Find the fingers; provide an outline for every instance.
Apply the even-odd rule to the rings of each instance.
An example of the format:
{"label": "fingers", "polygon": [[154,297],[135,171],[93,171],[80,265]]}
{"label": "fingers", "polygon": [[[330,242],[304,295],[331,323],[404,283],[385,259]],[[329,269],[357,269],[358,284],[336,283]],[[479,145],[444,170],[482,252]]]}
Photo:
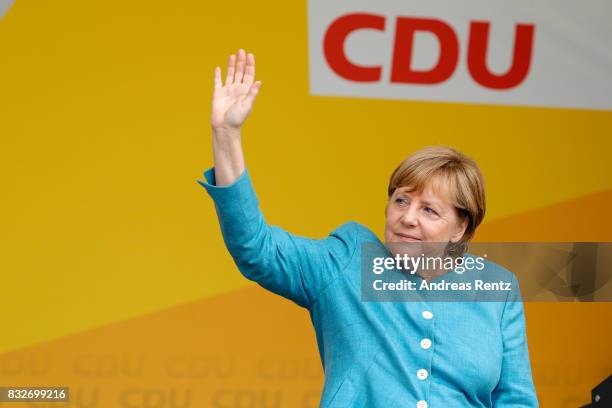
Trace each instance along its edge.
{"label": "fingers", "polygon": [[214,74],[214,89],[217,90],[222,88],[221,72],[221,68],[219,67],[215,67]]}
{"label": "fingers", "polygon": [[231,85],[234,81],[235,65],[236,61],[236,57],[233,53],[229,58],[227,70],[227,74],[225,84],[227,85]]}
{"label": "fingers", "polygon": [[[250,53],[247,55],[243,49],[240,49],[237,54],[230,55],[227,68],[227,75],[225,81],[225,85],[228,85],[244,83],[250,86],[252,85],[255,77],[255,59],[254,55]],[[224,85],[221,81],[221,71],[218,67],[219,73],[215,67],[215,90]]]}
{"label": "fingers", "polygon": [[246,97],[245,98],[244,102],[249,111],[252,108],[253,104],[261,86],[261,81],[256,81],[256,82],[252,84]]}
{"label": "fingers", "polygon": [[249,53],[246,57],[246,63],[245,74],[243,78],[243,83],[244,83],[250,86],[252,85],[254,80],[255,74],[255,59],[253,54]]}
{"label": "fingers", "polygon": [[245,52],[242,48],[238,52],[238,54],[236,68],[234,79],[234,83],[240,84],[242,82],[245,71],[245,67],[246,57]]}

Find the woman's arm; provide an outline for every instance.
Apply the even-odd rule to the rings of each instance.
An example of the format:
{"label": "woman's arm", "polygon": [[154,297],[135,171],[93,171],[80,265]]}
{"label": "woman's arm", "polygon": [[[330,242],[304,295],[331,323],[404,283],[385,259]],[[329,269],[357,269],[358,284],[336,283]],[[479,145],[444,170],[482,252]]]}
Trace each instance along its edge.
{"label": "woman's arm", "polygon": [[229,58],[225,83],[222,83],[220,67],[216,67],[214,73],[214,89],[213,93],[211,122],[213,139],[213,157],[215,165],[215,175],[217,186],[223,186],[231,184],[243,173],[245,166],[241,142],[241,129],[253,106],[257,94],[261,85],[261,81],[255,81],[255,59],[253,53],[245,54],[245,50],[239,49],[237,57],[233,53]]}
{"label": "woman's arm", "polygon": [[526,334],[526,326],[523,305],[517,278],[513,275],[512,289],[505,304],[501,322],[501,329],[503,341],[503,355],[502,368],[499,382],[492,395],[493,407],[498,408],[534,408],[539,406],[533,381]]}
{"label": "woman's arm", "polygon": [[255,281],[268,290],[290,299],[302,306],[309,308],[350,261],[357,247],[358,224],[346,223],[330,233],[328,237],[318,240],[293,235],[278,227],[268,225],[261,211],[243,156],[240,129],[251,110],[260,82],[254,82],[255,64],[254,57],[240,49],[237,57],[230,56],[226,81],[223,86],[219,67],[215,69],[215,83],[212,114],[213,150],[215,166],[204,173],[205,180],[197,180],[207,191],[214,201],[225,244],[242,274],[249,279]]}

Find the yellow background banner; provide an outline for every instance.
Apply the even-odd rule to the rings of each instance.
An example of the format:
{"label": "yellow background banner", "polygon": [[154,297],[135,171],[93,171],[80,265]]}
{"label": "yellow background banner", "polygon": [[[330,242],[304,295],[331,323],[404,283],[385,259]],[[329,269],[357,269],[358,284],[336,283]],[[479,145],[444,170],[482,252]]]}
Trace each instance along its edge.
{"label": "yellow background banner", "polygon": [[[215,3],[192,1],[19,1],[0,19],[0,119],[2,182],[0,209],[0,306],[3,327],[0,331],[0,385],[66,385],[84,398],[80,405],[74,397],[70,406],[214,406],[220,407],[317,406],[323,376],[307,312],[242,278],[223,245],[212,201],[195,181],[213,163],[208,119],[214,66],[225,66],[228,54],[241,47],[255,53],[262,89],[243,134],[247,164],[267,220],[301,236],[322,237],[347,220],[359,221],[382,237],[387,179],[397,164],[415,149],[432,144],[450,145],[473,157],[481,166],[487,183],[488,213],[476,239],[499,241],[612,241],[612,181],[608,164],[612,149],[612,112],[467,104],[312,97],[308,92],[306,3],[250,2]],[[534,379],[542,406],[572,407],[588,401],[591,388],[612,372],[611,333],[612,304],[526,303],[525,308]]]}

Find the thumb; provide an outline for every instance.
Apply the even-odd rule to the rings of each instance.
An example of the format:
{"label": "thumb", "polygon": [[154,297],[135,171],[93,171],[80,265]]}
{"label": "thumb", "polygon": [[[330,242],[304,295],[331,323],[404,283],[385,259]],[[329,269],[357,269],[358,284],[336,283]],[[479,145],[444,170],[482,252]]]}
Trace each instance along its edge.
{"label": "thumb", "polygon": [[252,107],[254,103],[256,97],[259,91],[261,85],[261,81],[256,81],[256,82],[252,84],[246,97],[245,98],[244,102],[248,109],[250,110]]}

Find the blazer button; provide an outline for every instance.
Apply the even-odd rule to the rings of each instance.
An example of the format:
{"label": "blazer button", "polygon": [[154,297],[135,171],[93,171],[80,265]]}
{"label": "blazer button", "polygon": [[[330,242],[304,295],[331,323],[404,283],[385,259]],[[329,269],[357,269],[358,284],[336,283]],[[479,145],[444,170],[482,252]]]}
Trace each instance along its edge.
{"label": "blazer button", "polygon": [[426,338],[425,338],[420,341],[420,346],[424,349],[428,349],[431,347],[432,343],[430,339]]}
{"label": "blazer button", "polygon": [[424,400],[419,400],[416,405],[417,408],[427,408],[428,406],[427,402]]}
{"label": "blazer button", "polygon": [[422,317],[425,319],[429,320],[433,318],[433,313],[430,311],[427,310],[422,312]]}

